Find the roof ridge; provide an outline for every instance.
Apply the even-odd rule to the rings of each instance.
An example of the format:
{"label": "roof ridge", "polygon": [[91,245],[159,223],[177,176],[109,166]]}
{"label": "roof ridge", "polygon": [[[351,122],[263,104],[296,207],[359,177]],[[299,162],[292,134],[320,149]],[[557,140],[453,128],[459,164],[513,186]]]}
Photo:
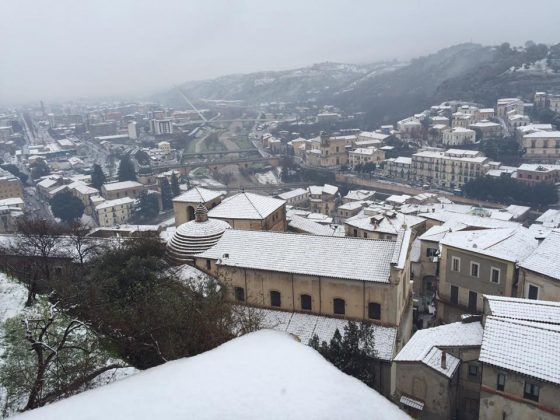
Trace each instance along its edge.
{"label": "roof ridge", "polygon": [[264,219],[263,215],[261,213],[257,208],[253,202],[251,200],[247,194],[247,192],[243,192],[242,194],[244,195],[251,205],[255,210],[260,217]]}
{"label": "roof ridge", "polygon": [[560,334],[560,330],[552,328],[546,328],[547,325],[553,327],[553,326],[558,327],[560,324],[541,321],[528,320],[524,319],[503,317],[498,316],[494,315],[489,316],[490,320],[498,321],[504,323],[511,324],[515,324],[528,327],[551,332],[556,334]]}

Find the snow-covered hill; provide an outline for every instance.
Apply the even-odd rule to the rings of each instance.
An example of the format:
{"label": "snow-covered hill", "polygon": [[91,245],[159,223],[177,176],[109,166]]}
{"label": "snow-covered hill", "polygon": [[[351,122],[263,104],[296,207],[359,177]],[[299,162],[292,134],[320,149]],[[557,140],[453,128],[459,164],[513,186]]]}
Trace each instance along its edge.
{"label": "snow-covered hill", "polygon": [[287,334],[269,330],[262,330],[233,340],[211,351],[191,358],[174,361],[148,370],[123,380],[67,399],[19,416],[17,420],[56,420],[63,419],[84,420],[103,419],[142,420],[154,419],[179,420],[190,418],[199,420],[210,419],[304,419],[308,420],[319,419],[406,419],[407,415],[386,399],[356,379],[341,372],[323,358],[314,350]]}

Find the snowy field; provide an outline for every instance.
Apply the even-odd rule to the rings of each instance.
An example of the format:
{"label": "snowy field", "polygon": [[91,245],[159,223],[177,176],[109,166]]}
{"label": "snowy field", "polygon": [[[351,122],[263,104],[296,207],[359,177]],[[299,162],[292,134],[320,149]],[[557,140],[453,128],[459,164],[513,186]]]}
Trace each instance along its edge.
{"label": "snowy field", "polygon": [[213,350],[197,356],[167,363],[106,386],[91,390],[39,409],[25,413],[15,418],[22,420],[58,420],[62,419],[85,420],[104,419],[143,420],[162,419],[169,420],[198,419],[256,419],[354,419],[408,419],[407,415],[382,396],[356,379],[342,373],[311,348],[299,342],[288,334],[269,330],[262,330],[233,340]]}

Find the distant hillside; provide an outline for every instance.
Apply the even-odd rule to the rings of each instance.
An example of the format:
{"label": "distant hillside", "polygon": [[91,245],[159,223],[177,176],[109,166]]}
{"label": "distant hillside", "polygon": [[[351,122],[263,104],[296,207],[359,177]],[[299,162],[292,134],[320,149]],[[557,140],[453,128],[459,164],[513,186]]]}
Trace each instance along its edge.
{"label": "distant hillside", "polygon": [[[560,43],[550,47],[529,42],[522,48],[511,48],[508,43],[493,47],[470,43],[453,46],[424,57],[414,59],[409,63],[389,62],[360,65],[333,63],[324,63],[294,70],[226,76],[206,81],[185,83],[181,86],[193,100],[208,99],[243,100],[250,104],[266,102],[283,102],[333,104],[348,112],[364,111],[371,126],[384,122],[391,122],[435,104],[448,100],[465,100],[490,105],[499,97],[510,96],[530,96],[537,90],[560,91]],[[169,104],[184,105],[175,91],[170,91],[160,98]]]}

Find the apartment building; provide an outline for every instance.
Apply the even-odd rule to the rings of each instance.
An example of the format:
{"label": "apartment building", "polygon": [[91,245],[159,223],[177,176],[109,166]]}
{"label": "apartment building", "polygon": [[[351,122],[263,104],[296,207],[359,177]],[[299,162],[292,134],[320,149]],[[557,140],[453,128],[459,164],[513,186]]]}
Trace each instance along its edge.
{"label": "apartment building", "polygon": [[121,198],[126,197],[135,199],[139,197],[141,192],[145,189],[144,185],[138,182],[134,181],[124,181],[120,182],[116,182],[104,184],[101,189],[103,197],[107,200],[112,200]]}
{"label": "apartment building", "polygon": [[22,198],[24,197],[23,190],[23,185],[20,179],[16,177],[7,171],[3,170],[0,170],[0,199],[15,198],[17,197]]}
{"label": "apartment building", "polygon": [[531,186],[541,183],[556,183],[560,181],[560,165],[532,164],[524,163],[517,168],[517,180]]}
{"label": "apartment building", "polygon": [[446,188],[460,188],[467,182],[483,175],[488,168],[489,159],[480,152],[467,150],[455,149],[450,149],[446,151],[434,150],[422,151],[412,155],[411,179],[424,183],[431,184]]}
{"label": "apartment building", "polygon": [[523,136],[522,143],[523,148],[525,151],[525,159],[539,161],[543,162],[550,161],[554,162],[560,158],[560,131],[537,131]]}
{"label": "apartment building", "polygon": [[447,146],[454,146],[466,144],[473,144],[476,140],[476,132],[470,129],[461,127],[456,127],[449,130],[443,131],[443,135],[442,140],[443,144]]}
{"label": "apartment building", "polygon": [[506,119],[509,112],[514,111],[518,114],[524,114],[524,103],[521,99],[517,98],[502,98],[497,100],[496,112],[497,116],[503,119]]}
{"label": "apartment building", "polygon": [[438,301],[437,317],[444,322],[453,322],[461,319],[461,315],[468,313],[474,314],[483,312],[483,294],[509,297],[517,296],[518,290],[519,271],[517,265],[533,252],[537,248],[538,242],[531,230],[519,226],[514,228],[503,228],[453,232],[449,233],[440,241],[441,251],[439,270]]}
{"label": "apartment building", "polygon": [[95,207],[95,212],[98,223],[102,227],[107,227],[127,223],[133,213],[133,209],[135,200],[128,197],[124,197],[119,199],[109,200],[104,202]]}
{"label": "apartment building", "polygon": [[349,166],[354,168],[358,165],[363,165],[367,163],[377,163],[385,159],[385,154],[383,150],[378,149],[374,147],[369,147],[365,148],[358,148],[349,151]]}
{"label": "apartment building", "polygon": [[337,136],[330,136],[323,132],[320,136],[311,140],[311,150],[306,150],[306,160],[309,165],[315,167],[335,167],[348,164],[348,152],[352,147],[357,138],[357,135]]}

